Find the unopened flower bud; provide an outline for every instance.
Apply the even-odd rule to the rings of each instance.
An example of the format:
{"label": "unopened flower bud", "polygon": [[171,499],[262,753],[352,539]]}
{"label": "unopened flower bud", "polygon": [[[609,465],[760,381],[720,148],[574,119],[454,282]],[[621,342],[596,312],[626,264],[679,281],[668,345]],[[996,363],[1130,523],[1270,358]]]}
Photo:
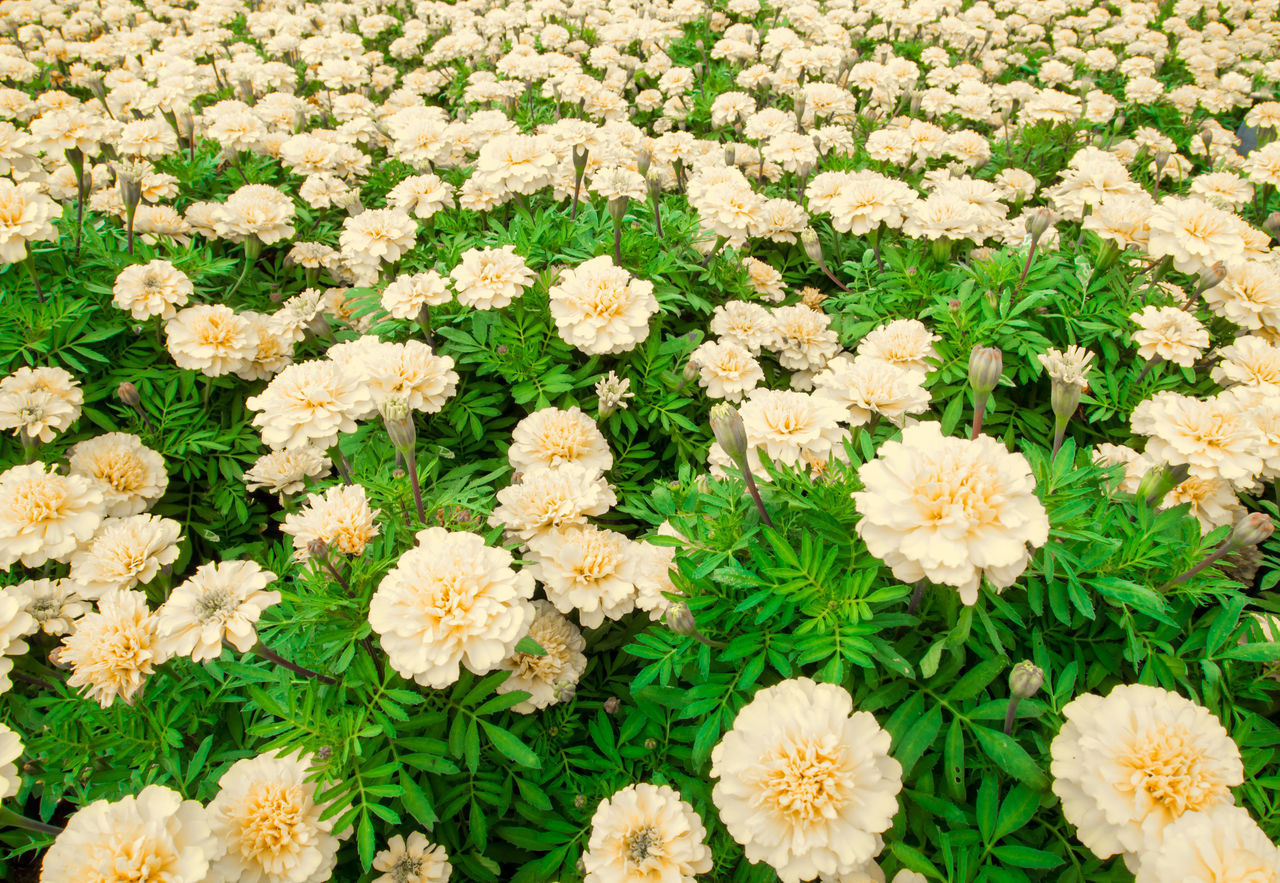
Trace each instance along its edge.
{"label": "unopened flower bud", "polygon": [[1060,420],[1068,420],[1074,414],[1080,403],[1082,397],[1083,389],[1079,384],[1067,382],[1060,382],[1056,380],[1052,383],[1051,398],[1051,405],[1054,415]]}
{"label": "unopened flower bud", "polygon": [[953,313],[957,313],[961,310],[963,305],[961,300],[953,298],[948,301],[948,309]]}
{"label": "unopened flower bud", "polygon": [[1234,551],[1242,548],[1256,546],[1268,539],[1274,532],[1275,526],[1270,516],[1261,512],[1254,512],[1239,520],[1235,525],[1227,541],[1228,547]]}
{"label": "unopened flower bud", "polygon": [[620,705],[620,700],[615,696],[610,696],[603,704],[603,710],[610,715],[614,715],[618,712]]}
{"label": "unopened flower bud", "polygon": [[573,800],[573,804],[575,808],[580,809],[585,808],[589,799],[583,794],[576,794]]}
{"label": "unopened flower bud", "polygon": [[317,559],[322,559],[326,557],[328,553],[328,546],[324,539],[316,538],[309,541],[307,545],[307,551],[310,557]]}
{"label": "unopened flower bud", "polygon": [[647,190],[650,198],[656,202],[662,190],[662,179],[660,174],[655,170],[651,170],[646,175],[646,180]]}
{"label": "unopened flower bud", "polygon": [[1185,481],[1189,475],[1189,466],[1185,464],[1170,466],[1162,464],[1151,469],[1141,478],[1135,496],[1149,505],[1158,505],[1163,498],[1175,487]]}
{"label": "unopened flower bud", "polygon": [[731,144],[727,144],[724,149],[724,156],[726,165],[731,166],[735,164],[736,158],[736,151],[735,146]]}
{"label": "unopened flower bud", "polygon": [[316,759],[323,762],[329,760],[332,755],[332,750],[330,746],[321,746],[316,752]]}
{"label": "unopened flower bud", "polygon": [[1163,169],[1170,159],[1171,153],[1166,149],[1160,148],[1155,151],[1154,156],[1154,162],[1157,174]]}
{"label": "unopened flower bud", "polygon": [[391,395],[382,401],[379,408],[388,436],[396,450],[402,454],[413,449],[416,439],[416,431],[409,404],[403,397]]}
{"label": "unopened flower bud", "polygon": [[799,233],[800,237],[801,243],[808,257],[820,266],[824,263],[824,259],[821,244],[815,230],[810,227],[806,227]]}
{"label": "unopened flower bud", "polygon": [[697,630],[696,622],[687,605],[683,603],[674,603],[667,610],[664,617],[666,623],[671,630],[677,634],[684,636],[693,635]]}
{"label": "unopened flower bud", "polygon": [[140,405],[140,395],[135,385],[130,382],[126,381],[119,384],[116,391],[117,396],[123,403],[132,408],[138,408]]}
{"label": "unopened flower bud", "polygon": [[621,223],[626,213],[629,202],[629,197],[622,195],[608,199],[608,210],[615,223]]}
{"label": "unopened flower bud", "polygon": [[647,751],[652,751],[656,749],[658,743],[656,739],[652,737],[648,737],[643,743],[644,747]]}
{"label": "unopened flower bud", "polygon": [[682,371],[682,379],[683,383],[691,382],[697,379],[700,374],[700,368],[695,359],[691,358],[686,361]]}
{"label": "unopened flower bud", "polygon": [[720,402],[711,408],[709,417],[712,430],[716,440],[724,451],[726,455],[739,464],[745,462],[747,445],[745,425],[739,412],[733,405],[726,402]]}
{"label": "unopened flower bud", "polygon": [[1026,221],[1026,228],[1028,233],[1031,237],[1033,242],[1037,242],[1049,228],[1052,222],[1052,216],[1046,209],[1035,209],[1028,213]]}
{"label": "unopened flower bud", "polygon": [[1280,210],[1270,214],[1263,223],[1263,228],[1274,238],[1280,238]]}
{"label": "unopened flower bud", "polygon": [[649,170],[652,158],[651,152],[646,148],[643,147],[638,150],[636,158],[637,168],[641,175],[647,175]]}
{"label": "unopened flower bud", "polygon": [[1228,273],[1224,262],[1219,261],[1200,270],[1197,286],[1197,293],[1202,293],[1213,288],[1222,282]]}
{"label": "unopened flower bud", "polygon": [[584,174],[587,162],[588,150],[585,146],[581,147],[575,146],[572,149],[572,160],[576,174],[580,176]]}
{"label": "unopened flower bud", "polygon": [[969,382],[974,391],[979,394],[990,393],[997,386],[1003,371],[1002,354],[1001,349],[994,347],[974,347],[971,352],[969,360],[968,373]]}
{"label": "unopened flower bud", "polygon": [[1212,129],[1206,127],[1199,133],[1206,152],[1209,152],[1212,146],[1214,138],[1214,133]]}
{"label": "unopened flower bud", "polygon": [[1011,695],[1019,699],[1031,698],[1043,685],[1045,678],[1044,671],[1030,661],[1023,661],[1016,664],[1012,669],[1009,676],[1009,687]]}
{"label": "unopened flower bud", "polygon": [[558,703],[567,701],[573,698],[576,693],[576,684],[566,681],[559,681],[554,685],[552,694],[553,702]]}

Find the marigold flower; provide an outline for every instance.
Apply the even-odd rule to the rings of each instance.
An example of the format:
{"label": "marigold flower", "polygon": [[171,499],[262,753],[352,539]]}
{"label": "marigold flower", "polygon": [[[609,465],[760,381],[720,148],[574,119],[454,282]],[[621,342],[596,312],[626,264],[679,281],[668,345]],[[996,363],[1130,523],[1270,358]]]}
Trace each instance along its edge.
{"label": "marigold flower", "polygon": [[550,311],[561,339],[589,355],[614,354],[629,351],[648,337],[649,321],[659,308],[651,282],[634,277],[626,270],[615,265],[610,257],[601,255],[564,271],[556,285],[549,289]]}
{"label": "marigold flower", "polygon": [[161,567],[167,567],[177,559],[181,525],[174,520],[145,514],[106,518],[94,536],[74,553],[70,562],[70,577],[78,586],[80,595],[93,600],[114,589],[129,589],[149,583],[158,574]]}
{"label": "marigold flower", "polygon": [[133,319],[142,321],[154,316],[167,320],[174,316],[177,307],[185,305],[194,291],[192,281],[169,261],[156,259],[144,265],[134,265],[127,267],[117,275],[113,288],[113,302],[118,308],[129,311]]}
{"label": "marigold flower", "polygon": [[0,474],[0,567],[7,569],[20,559],[26,567],[37,567],[48,560],[67,561],[80,545],[88,540],[98,528],[103,518],[103,493],[88,479],[79,475],[64,475],[47,471],[43,463],[14,466]]}
{"label": "marigold flower", "polygon": [[56,434],[69,428],[80,416],[83,403],[83,392],[79,384],[70,373],[61,368],[47,366],[34,368],[24,366],[0,380],[0,429],[9,429],[43,443],[51,442]]}
{"label": "marigold flower", "polygon": [[262,569],[256,562],[235,560],[200,565],[191,577],[176,587],[158,611],[158,632],[169,656],[189,656],[195,663],[215,659],[220,655],[224,639],[242,653],[250,651],[257,642],[255,625],[265,609],[281,601],[281,593],[265,587],[277,578],[273,572]]}
{"label": "marigold flower", "polygon": [[562,614],[577,610],[581,624],[589,629],[599,627],[606,617],[615,620],[634,609],[636,597],[635,587],[641,560],[633,541],[618,532],[587,525],[575,524],[542,532],[528,540],[530,564],[525,572],[532,574],[543,586],[548,598]]}
{"label": "marigold flower", "polygon": [[512,467],[521,472],[551,468],[570,463],[576,463],[597,473],[602,473],[611,468],[613,460],[604,436],[593,420],[575,406],[568,409],[546,408],[534,412],[520,421],[513,430],[512,444],[508,451],[508,457]]}
{"label": "marigold flower", "polygon": [[373,883],[447,883],[452,873],[452,866],[449,862],[447,853],[443,846],[432,844],[422,832],[412,832],[407,839],[398,834],[388,839],[387,848],[374,857],[372,865],[375,870],[383,872]]}
{"label": "marigold flower", "polygon": [[363,553],[365,546],[380,532],[375,520],[380,510],[371,509],[363,485],[334,485],[322,493],[308,494],[301,509],[286,516],[280,532],[293,537],[294,560],[307,561],[311,559],[310,544],[318,539],[328,548],[354,557]]}
{"label": "marigold flower", "polygon": [[511,707],[516,713],[527,714],[569,698],[586,667],[585,641],[578,627],[560,614],[550,602],[541,599],[533,601],[535,615],[525,636],[536,642],[545,652],[539,655],[514,651],[497,666],[512,673],[497,689],[499,693],[522,691],[530,694],[530,698]]}
{"label": "marigold flower", "polygon": [[163,457],[159,453],[144,446],[137,436],[127,433],[108,433],[76,443],[69,452],[69,473],[87,477],[102,491],[106,516],[117,517],[140,514],[162,497],[168,485],[168,477]]}
{"label": "marigold flower", "polygon": [[713,865],[711,852],[705,843],[707,833],[697,812],[671,786],[640,783],[624,787],[600,803],[591,820],[592,830],[583,859],[585,870],[584,883],[638,883],[660,879],[664,883],[692,883],[697,875],[710,871]]}
{"label": "marigold flower", "polygon": [[87,694],[104,708],[110,706],[117,697],[130,704],[156,666],[169,658],[161,646],[157,633],[158,616],[148,609],[145,595],[139,591],[113,590],[98,599],[98,610],[85,615],[79,622],[75,631],[63,640],[61,660],[73,669],[66,683],[71,687],[88,686]]}
{"label": "marigold flower", "polygon": [[536,276],[511,244],[497,248],[472,248],[463,253],[459,263],[450,274],[459,303],[484,310],[504,308],[524,293]]}

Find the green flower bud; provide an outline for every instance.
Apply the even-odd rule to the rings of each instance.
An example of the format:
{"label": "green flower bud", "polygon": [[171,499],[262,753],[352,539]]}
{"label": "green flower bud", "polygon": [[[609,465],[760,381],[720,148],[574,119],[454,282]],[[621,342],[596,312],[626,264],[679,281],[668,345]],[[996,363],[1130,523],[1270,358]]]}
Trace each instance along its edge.
{"label": "green flower bud", "polygon": [[667,610],[664,617],[666,624],[677,634],[684,636],[693,635],[697,630],[696,622],[687,605],[683,603],[674,603]]}
{"label": "green flower bud", "polygon": [[1269,515],[1259,512],[1254,512],[1239,520],[1235,525],[1227,541],[1228,548],[1233,551],[1261,544],[1274,533],[1275,525]]}
{"label": "green flower bud", "polygon": [[1011,671],[1009,677],[1009,686],[1011,695],[1019,699],[1024,699],[1033,696],[1043,685],[1045,678],[1044,671],[1030,661],[1023,661],[1016,664]]}
{"label": "green flower bud", "polygon": [[1001,349],[994,347],[974,347],[969,357],[969,382],[974,391],[980,394],[989,393],[997,386],[1003,371],[1002,354]]}
{"label": "green flower bud", "polygon": [[625,195],[612,198],[608,201],[608,210],[615,223],[621,223],[626,213],[629,202],[629,198]]}
{"label": "green flower bud", "polygon": [[388,436],[396,450],[405,456],[414,449],[416,438],[416,430],[408,403],[402,396],[389,396],[381,402],[379,407]]}
{"label": "green flower bud", "polygon": [[737,463],[742,464],[746,460],[747,441],[745,425],[739,412],[734,406],[726,402],[721,402],[711,408],[709,419],[714,436],[726,454]]}
{"label": "green flower bud", "polygon": [[800,232],[800,237],[801,243],[808,257],[821,266],[824,260],[822,249],[817,233],[811,227],[807,227]]}

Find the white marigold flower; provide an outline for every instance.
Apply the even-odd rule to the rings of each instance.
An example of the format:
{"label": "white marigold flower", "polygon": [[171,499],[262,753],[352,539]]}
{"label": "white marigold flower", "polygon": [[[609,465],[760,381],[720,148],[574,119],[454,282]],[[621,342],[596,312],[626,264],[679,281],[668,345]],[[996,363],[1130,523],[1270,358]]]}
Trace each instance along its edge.
{"label": "white marigold flower", "polygon": [[527,569],[542,585],[548,598],[562,614],[577,610],[581,624],[587,628],[597,628],[607,618],[616,620],[634,609],[636,597],[635,585],[640,572],[641,559],[632,540],[617,532],[588,525],[572,525],[546,531],[528,540],[530,565]]}
{"label": "white marigold flower", "polygon": [[393,207],[411,211],[416,218],[428,220],[441,210],[454,206],[454,187],[433,174],[423,174],[403,179],[387,193],[387,203]]}
{"label": "white marigold flower", "polygon": [[308,561],[312,557],[308,546],[318,539],[330,550],[353,556],[360,556],[369,542],[380,533],[375,520],[380,510],[371,509],[363,485],[334,485],[322,493],[308,494],[301,509],[288,515],[281,526],[281,532],[293,537],[295,561]]}
{"label": "white marigold flower", "polygon": [[166,321],[176,313],[176,307],[184,306],[195,291],[190,278],[167,260],[155,259],[144,265],[134,265],[127,267],[117,275],[113,288],[113,304],[123,310],[128,310],[134,320],[143,321],[155,315]]}
{"label": "white marigold flower", "polygon": [[168,883],[201,883],[208,879],[211,863],[221,850],[221,845],[211,830],[209,818],[198,800],[184,800],[177,792],[160,785],[148,785],[136,796],[127,796],[118,801],[97,800],[80,808],[73,814],[44,857],[41,873],[41,881],[164,881]]}
{"label": "white marigold flower", "polygon": [[236,761],[219,780],[219,790],[206,809],[211,829],[225,850],[211,865],[211,878],[246,883],[323,883],[331,878],[340,840],[332,831],[335,818],[320,819],[326,804],[316,803],[317,782],[307,781],[312,755],[281,756],[279,750]]}
{"label": "white marigold flower", "polygon": [[575,463],[600,474],[611,468],[613,461],[606,440],[595,422],[575,405],[567,410],[551,407],[536,411],[521,420],[513,430],[513,440],[508,452],[509,463],[520,473],[552,468],[569,463]]}
{"label": "white marigold flower", "polygon": [[[785,289],[782,274],[777,268],[768,263],[752,257],[746,257],[741,261],[747,272],[747,278],[748,284],[754,292],[773,303],[781,302],[785,297]],[[774,311],[775,319],[778,311]]]}
{"label": "white marigold flower", "polygon": [[165,322],[166,346],[178,367],[200,371],[211,378],[238,371],[256,356],[258,343],[256,334],[250,322],[231,308],[221,304],[198,304],[179,311]]}
{"label": "white marigold flower", "polygon": [[712,853],[705,843],[707,832],[695,809],[669,786],[640,783],[624,787],[600,803],[591,820],[592,829],[587,849],[582,858],[585,869],[584,883],[637,883],[660,880],[664,883],[693,883],[697,875],[710,871],[713,865]]}
{"label": "white marigold flower", "polygon": [[243,479],[248,490],[266,489],[277,494],[295,494],[303,490],[308,480],[317,480],[328,475],[332,467],[331,462],[322,449],[314,446],[306,446],[289,450],[272,451],[258,458],[250,469],[245,471]]}
{"label": "white marigold flower", "polygon": [[930,332],[922,322],[912,319],[899,319],[878,327],[870,332],[859,342],[855,352],[858,357],[886,361],[904,368],[909,368],[926,374],[935,368],[931,361],[936,361],[940,357],[932,344],[942,338]]}
{"label": "white marigold flower", "polygon": [[392,264],[415,246],[417,234],[417,223],[405,210],[393,209],[370,209],[345,219],[339,240],[342,253],[358,263],[377,265],[381,260]]}
{"label": "white marigold flower", "polygon": [[1218,351],[1221,361],[1212,369],[1211,377],[1225,388],[1239,385],[1259,387],[1273,394],[1280,393],[1280,348],[1261,337],[1254,335],[1238,337],[1230,346],[1221,347]]}
{"label": "white marigold flower", "polygon": [[0,177],[0,264],[13,264],[23,261],[27,255],[27,243],[35,241],[54,241],[57,237],[57,231],[53,221],[62,214],[58,204],[43,193],[40,186],[32,182],[16,183]]}
{"label": "white marigold flower", "polygon": [[475,176],[489,186],[515,193],[529,195],[551,184],[558,160],[551,148],[551,140],[543,136],[503,132],[489,139],[480,147],[475,166]]}
{"label": "white marigold flower", "polygon": [[0,474],[0,566],[7,570],[19,559],[26,567],[37,567],[49,560],[67,561],[80,545],[93,536],[103,518],[103,493],[88,479],[79,475],[63,475],[47,471],[44,463],[36,463],[13,467]]}
{"label": "white marigold flower", "polygon": [[224,639],[242,653],[252,650],[258,639],[255,627],[264,610],[280,602],[281,594],[265,587],[277,578],[274,573],[263,569],[256,562],[235,560],[200,565],[191,577],[176,587],[158,611],[158,630],[168,656],[187,656],[197,663],[215,659],[221,654]]}
{"label": "white marigold flower", "polygon": [[1189,369],[1210,343],[1208,332],[1194,315],[1174,307],[1159,307],[1148,305],[1141,311],[1130,315],[1130,319],[1139,325],[1139,330],[1133,333],[1132,338],[1138,349],[1138,356],[1146,361],[1157,357]]}
{"label": "white marigold flower", "polygon": [[900,764],[889,755],[890,737],[869,712],[852,712],[852,697],[841,687],[797,677],[761,690],[739,711],[733,726],[711,753],[712,798],[730,835],[743,846],[748,860],[770,864],[784,883],[836,877],[856,871],[876,855],[883,844],[878,835],[889,828],[897,811],[902,772]]}
{"label": "white marigold flower", "polygon": [[754,356],[758,355],[762,347],[770,346],[776,335],[774,314],[765,306],[753,302],[736,300],[727,302],[715,308],[708,329],[725,341],[732,340],[744,347]]}
{"label": "white marigold flower", "polygon": [[511,552],[487,546],[479,535],[431,527],[417,533],[417,545],[403,554],[394,568],[385,575],[370,601],[369,621],[388,655],[391,665],[404,677],[433,688],[441,688],[458,681],[461,665],[477,675],[493,671],[512,651],[533,620],[533,577],[528,571],[514,572]]}
{"label": "white marigold flower", "polygon": [[4,724],[0,722],[0,800],[17,794],[20,789],[22,780],[15,762],[22,755],[23,745],[18,734]]}
{"label": "white marigold flower", "polygon": [[16,590],[11,588],[0,591],[0,695],[6,692],[13,686],[8,676],[13,667],[13,662],[9,657],[25,655],[29,648],[25,638],[38,630],[38,625],[34,617],[29,614],[26,608],[26,595]]}
{"label": "white marigold flower", "polygon": [[252,422],[261,428],[264,443],[276,450],[314,446],[326,450],[337,443],[339,435],[356,430],[356,419],[371,410],[371,396],[364,383],[336,362],[327,359],[308,361],[289,366],[273,378],[262,393],[247,399],[246,407],[259,412]]}
{"label": "white marigold flower", "polygon": [[904,428],[901,440],[883,443],[876,458],[858,469],[864,490],[852,495],[861,518],[856,529],[872,554],[888,564],[896,578],[910,584],[924,579],[958,588],[963,604],[975,604],[983,575],[998,592],[1012,584],[1028,565],[1031,549],[1046,543],[1050,524],[1044,507],[1035,494],[1036,484],[1025,456],[1008,452],[1000,442],[984,434],[973,440],[943,436],[938,423],[926,422]]}
{"label": "white marigold flower", "polygon": [[501,526],[524,542],[546,529],[573,524],[585,524],[589,515],[596,516],[605,514],[617,501],[613,489],[599,472],[577,463],[569,463],[554,468],[534,470],[523,474],[520,480],[497,493],[498,505],[487,521],[493,527]]}
{"label": "white marigold flower", "polygon": [[773,390],[758,388],[750,393],[740,410],[750,448],[763,448],[770,458],[781,464],[794,466],[802,461],[816,460],[824,461],[833,456],[844,460],[843,442],[849,432],[840,425],[847,413],[843,407],[834,401],[811,394],[787,390]]}
{"label": "white marigold flower", "polygon": [[448,883],[452,873],[452,866],[448,860],[448,855],[443,846],[432,844],[422,832],[412,832],[407,839],[400,835],[394,835],[387,842],[387,849],[377,854],[372,861],[373,869],[384,872],[371,883]]}
{"label": "white marigold flower", "polygon": [[1078,387],[1082,390],[1088,390],[1088,376],[1094,354],[1090,351],[1078,346],[1070,345],[1065,352],[1051,348],[1036,358],[1054,382]]}
{"label": "white marigold flower", "polygon": [[0,430],[10,430],[43,443],[51,442],[56,435],[71,426],[80,416],[83,403],[83,392],[80,385],[70,373],[61,368],[47,367],[30,368],[24,366],[0,380]]}
{"label": "white marigold flower", "polygon": [[514,651],[497,666],[512,673],[497,689],[499,693],[522,691],[530,694],[530,698],[512,707],[516,713],[526,714],[570,698],[586,666],[585,641],[578,627],[559,613],[550,602],[541,599],[533,601],[535,615],[525,636],[535,641],[546,652],[540,655]]}
{"label": "white marigold flower", "polygon": [[1167,196],[1157,204],[1150,216],[1147,252],[1154,260],[1171,257],[1174,267],[1180,272],[1194,274],[1220,260],[1231,268],[1245,260],[1245,242],[1240,229],[1248,225],[1237,216],[1200,199]]}
{"label": "white marigold flower", "polygon": [[698,382],[706,391],[709,398],[738,402],[766,378],[758,362],[747,348],[731,338],[719,342],[709,341],[697,347],[690,355],[689,359],[699,370]]}
{"label": "white marigold flower", "polygon": [[616,266],[609,256],[601,255],[562,272],[560,279],[548,292],[550,312],[561,338],[567,343],[590,355],[622,353],[631,350],[649,335],[649,319],[660,309],[651,282],[635,277],[623,268]]}
{"label": "white marigold flower", "polygon": [[71,687],[88,686],[87,695],[105,708],[110,706],[117,696],[129,705],[157,664],[162,664],[168,657],[161,646],[157,633],[158,616],[148,609],[145,595],[140,591],[113,590],[98,600],[98,611],[87,614],[80,620],[74,633],[64,638],[60,661],[71,666],[72,672],[66,683]]}
{"label": "white marigold flower", "polygon": [[421,273],[399,276],[386,286],[380,299],[383,306],[393,318],[411,320],[416,319],[424,306],[432,306],[443,305],[451,300],[452,294],[445,279],[432,269]]}
{"label": "white marigold flower", "polygon": [[1280,851],[1244,808],[1223,803],[1202,811],[1186,812],[1166,828],[1159,846],[1139,856],[1135,883],[1163,883],[1170,880],[1193,881],[1208,883],[1246,883],[1280,879]]}
{"label": "white marigold flower", "polygon": [[[77,620],[92,608],[78,593],[78,585],[68,579],[41,579],[25,581],[0,592],[0,598],[9,593],[20,600],[26,613],[31,617],[39,631],[52,635],[65,635],[72,631]],[[5,643],[0,639],[0,648]]]}
{"label": "white marigold flower", "polygon": [[814,377],[815,396],[833,401],[845,410],[844,422],[851,426],[859,426],[868,423],[874,415],[881,415],[900,427],[908,416],[926,411],[931,403],[931,396],[924,387],[925,373],[890,362],[863,357],[836,356]]}
{"label": "white marigold flower", "polygon": [[483,310],[501,309],[508,306],[515,298],[520,297],[536,278],[521,256],[516,255],[514,245],[506,245],[499,248],[472,248],[463,253],[459,263],[450,274],[459,303]]}
{"label": "white marigold flower", "polygon": [[294,236],[295,230],[292,223],[296,209],[291,199],[275,187],[261,184],[245,184],[231,194],[218,210],[216,220],[219,235],[237,243],[250,236],[254,236],[266,245]]}
{"label": "white marigold flower", "polygon": [[1264,440],[1260,429],[1250,412],[1241,408],[1232,396],[1202,400],[1166,390],[1138,404],[1130,415],[1133,433],[1149,436],[1145,453],[1155,461],[1173,465],[1188,464],[1192,476],[1223,479],[1240,488],[1249,487],[1265,466],[1261,453]]}
{"label": "white marigold flower", "polygon": [[1116,686],[1105,698],[1095,694],[1081,695],[1063,708],[1065,722],[1051,745],[1053,792],[1060,798],[1066,819],[1076,826],[1078,839],[1100,859],[1121,853],[1131,871],[1165,840],[1170,826],[1181,816],[1235,803],[1230,789],[1243,781],[1243,767],[1239,750],[1217,718],[1207,709],[1179,695],[1156,687],[1136,684]]}
{"label": "white marigold flower", "polygon": [[149,583],[158,573],[160,569],[173,563],[178,557],[181,525],[174,520],[146,514],[105,519],[91,540],[74,553],[70,562],[70,579],[78,585],[80,594],[93,601],[113,589],[129,589]]}
{"label": "white marigold flower", "polygon": [[610,168],[599,170],[592,175],[587,185],[590,192],[607,200],[622,197],[642,201],[647,198],[647,187],[645,178],[636,171],[622,167],[615,166]]}
{"label": "white marigold flower", "polygon": [[163,457],[157,452],[144,446],[140,438],[128,433],[113,432],[79,442],[69,452],[69,473],[89,478],[102,492],[106,515],[116,517],[140,514],[162,497],[169,482]]}
{"label": "white marigold flower", "polygon": [[451,357],[436,355],[430,346],[420,340],[410,340],[403,343],[378,341],[348,363],[364,381],[376,406],[390,397],[402,398],[411,410],[432,413],[439,412],[455,393],[459,379]]}
{"label": "white marigold flower", "polygon": [[1270,264],[1256,260],[1248,260],[1230,269],[1225,278],[1217,285],[1204,291],[1202,295],[1207,305],[1214,313],[1247,330],[1256,331],[1266,328],[1280,328],[1280,275]]}

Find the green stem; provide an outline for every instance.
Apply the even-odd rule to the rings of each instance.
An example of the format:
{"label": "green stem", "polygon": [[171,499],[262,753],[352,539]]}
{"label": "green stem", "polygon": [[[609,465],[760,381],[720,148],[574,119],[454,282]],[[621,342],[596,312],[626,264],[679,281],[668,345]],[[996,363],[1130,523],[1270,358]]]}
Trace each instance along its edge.
{"label": "green stem", "polygon": [[0,805],[0,827],[13,827],[37,833],[55,835],[60,834],[64,829],[28,818]]}

